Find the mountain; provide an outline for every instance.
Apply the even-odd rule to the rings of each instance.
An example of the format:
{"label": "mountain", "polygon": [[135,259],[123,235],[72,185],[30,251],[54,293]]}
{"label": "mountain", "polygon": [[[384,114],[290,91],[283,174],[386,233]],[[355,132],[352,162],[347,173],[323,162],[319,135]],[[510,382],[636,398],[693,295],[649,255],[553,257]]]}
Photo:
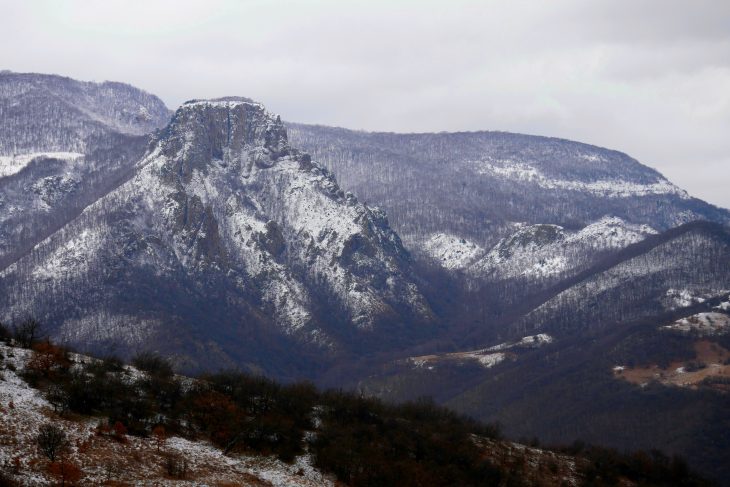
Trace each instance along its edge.
{"label": "mountain", "polygon": [[[582,440],[623,449],[658,447],[687,457],[691,464],[724,483],[729,473],[722,459],[730,452],[727,382],[730,335],[726,333],[727,310],[713,308],[730,290],[730,213],[691,197],[658,173],[622,153],[566,140],[496,132],[417,134],[370,133],[337,128],[289,123],[290,139],[328,167],[346,189],[385,209],[429,286],[423,288],[449,331],[370,366],[365,374],[353,366],[335,377],[366,393],[398,402],[428,396],[457,410],[487,421],[500,421],[510,438],[537,438],[553,444]],[[672,329],[686,330],[682,336],[666,332]]]}
{"label": "mountain", "polygon": [[355,131],[322,126],[288,123],[291,140],[332,171],[342,186],[362,199],[386,210],[393,226],[415,257],[434,262],[451,271],[463,271],[465,276],[480,281],[500,281],[518,278],[529,284],[538,279],[554,282],[578,272],[608,252],[620,249],[649,235],[695,220],[707,220],[730,224],[730,213],[690,196],[654,170],[619,152],[561,139],[497,132],[399,134]]}
{"label": "mountain", "polygon": [[730,288],[730,213],[689,196],[658,173],[622,153],[565,140],[495,132],[420,134],[386,134],[286,123],[253,100],[235,97],[188,101],[172,114],[156,97],[120,83],[92,84],[52,76],[0,74],[2,120],[0,167],[0,321],[17,323],[30,314],[40,320],[54,339],[83,351],[129,357],[142,350],[170,355],[179,370],[243,369],[288,381],[307,377],[326,387],[347,388],[397,401],[427,396],[480,419],[501,422],[510,437],[534,436],[563,445],[579,438],[624,449],[660,447],[688,457],[693,465],[721,480],[729,475],[721,460],[730,451],[726,385],[730,355],[727,299]]}
{"label": "mountain", "polygon": [[[130,178],[85,208],[81,214],[0,273],[3,315],[8,318],[33,314],[52,326],[54,334],[70,344],[92,349],[114,346],[122,354],[147,346],[178,356],[180,366],[195,369],[247,365],[277,374],[307,374],[306,364],[317,364],[339,355],[395,346],[406,338],[421,335],[434,319],[410,272],[410,258],[382,212],[359,203],[353,195],[344,193],[330,174],[288,143],[284,125],[261,105],[245,98],[189,101],[176,111],[170,123],[153,138],[144,156],[135,165]],[[390,342],[382,344],[384,333]]]}
{"label": "mountain", "polygon": [[101,84],[79,81],[52,75],[14,73],[3,70],[0,74],[0,215],[0,269],[4,268],[79,213],[82,209],[129,176],[134,164],[144,152],[148,141],[147,134],[167,124],[171,114],[160,99],[126,84],[106,82]]}

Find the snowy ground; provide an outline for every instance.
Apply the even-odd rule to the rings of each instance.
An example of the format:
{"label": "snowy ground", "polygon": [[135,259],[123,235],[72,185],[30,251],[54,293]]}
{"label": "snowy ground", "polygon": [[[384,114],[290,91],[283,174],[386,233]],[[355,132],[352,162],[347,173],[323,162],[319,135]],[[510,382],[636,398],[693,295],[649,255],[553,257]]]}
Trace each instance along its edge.
{"label": "snowy ground", "polygon": [[720,345],[706,339],[695,341],[693,347],[697,355],[691,360],[680,360],[672,362],[666,368],[655,364],[643,366],[631,367],[624,365],[617,365],[613,367],[614,377],[644,387],[653,381],[668,386],[696,389],[700,387],[709,388],[726,393],[730,392],[728,385],[730,380],[730,352]]}

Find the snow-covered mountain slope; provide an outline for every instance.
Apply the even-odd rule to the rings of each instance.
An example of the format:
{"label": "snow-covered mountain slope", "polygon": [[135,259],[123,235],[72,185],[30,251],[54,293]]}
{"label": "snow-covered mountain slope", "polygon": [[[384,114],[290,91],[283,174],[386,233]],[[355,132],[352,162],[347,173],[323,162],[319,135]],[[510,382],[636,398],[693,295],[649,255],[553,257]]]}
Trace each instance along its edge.
{"label": "snow-covered mountain slope", "polygon": [[563,333],[594,328],[634,320],[692,304],[693,299],[676,300],[676,289],[681,288],[685,296],[702,296],[702,299],[723,295],[730,287],[730,230],[726,227],[705,222],[697,222],[685,225],[630,246],[623,251],[561,285],[557,293],[516,323],[515,330],[552,330]]}
{"label": "snow-covered mountain slope", "polygon": [[[86,348],[115,343],[127,350],[156,345],[184,356],[188,367],[210,367],[248,363],[275,369],[275,363],[294,363],[310,349],[325,357],[352,347],[364,351],[386,333],[390,334],[389,348],[399,341],[399,335],[423,333],[419,328],[432,320],[432,311],[409,275],[409,257],[381,211],[367,207],[340,189],[333,177],[304,154],[289,146],[283,123],[259,104],[241,97],[184,103],[138,163],[133,177],[85,209],[79,217],[35,247],[31,253],[0,273],[4,317],[33,314],[55,325],[56,335]],[[290,343],[290,355],[274,352],[283,343]]]}
{"label": "snow-covered mountain slope", "polygon": [[144,152],[147,142],[146,134],[165,125],[171,113],[157,97],[122,83],[85,83],[58,76],[1,72],[0,77],[0,202],[0,270],[24,254],[34,245],[77,215],[83,208],[114,187],[130,174],[134,164]]}
{"label": "snow-covered mountain slope", "polygon": [[[507,181],[519,182],[542,189],[576,191],[611,198],[622,198],[636,196],[659,195],[672,194],[684,199],[688,198],[687,193],[663,178],[658,178],[653,181],[632,181],[619,177],[611,177],[586,181],[572,179],[573,173],[570,180],[547,176],[538,168],[527,163],[511,160],[496,160],[489,156],[481,160],[473,161],[476,172]],[[589,154],[581,157],[591,163],[609,163],[609,158],[602,155]]]}
{"label": "snow-covered mountain slope", "polygon": [[474,242],[452,235],[441,233],[434,234],[424,242],[423,251],[430,259],[450,271],[462,271],[464,275],[477,280],[497,280],[516,279],[526,281],[553,281],[570,276],[587,267],[601,255],[624,248],[658,232],[647,225],[631,224],[617,217],[607,216],[589,224],[575,232],[557,225],[539,224],[514,224],[512,233],[499,240],[495,246],[486,251]]}
{"label": "snow-covered mountain slope", "polygon": [[475,243],[456,236],[443,233],[436,233],[429,237],[424,243],[423,249],[433,260],[449,270],[460,270],[467,267],[478,257],[483,253],[483,249]]}
{"label": "snow-covered mountain slope", "polygon": [[475,277],[490,277],[498,279],[518,278],[533,279],[560,277],[582,269],[603,253],[622,249],[657,232],[649,226],[628,223],[616,217],[605,217],[577,231],[571,231],[556,225],[522,225],[512,234],[502,239],[483,257],[469,266],[468,273]]}
{"label": "snow-covered mountain slope", "polygon": [[[622,153],[566,140],[497,132],[418,134],[371,133],[336,128],[289,123],[292,143],[312,154],[335,174],[342,186],[363,200],[383,207],[408,248],[417,256],[422,255],[442,263],[448,269],[463,269],[472,263],[475,249],[494,249],[521,228],[539,225],[556,225],[590,242],[590,234],[597,231],[603,236],[595,242],[603,251],[619,248],[646,234],[667,229],[698,219],[730,224],[730,213],[690,197],[660,174]],[[513,276],[524,272],[542,276],[581,266],[587,258],[593,261],[601,255],[579,254],[579,262],[564,262],[565,251],[550,249],[554,255],[541,255],[533,262],[496,262],[492,257],[478,267],[488,269],[495,276]],[[469,242],[464,249],[455,244]]]}

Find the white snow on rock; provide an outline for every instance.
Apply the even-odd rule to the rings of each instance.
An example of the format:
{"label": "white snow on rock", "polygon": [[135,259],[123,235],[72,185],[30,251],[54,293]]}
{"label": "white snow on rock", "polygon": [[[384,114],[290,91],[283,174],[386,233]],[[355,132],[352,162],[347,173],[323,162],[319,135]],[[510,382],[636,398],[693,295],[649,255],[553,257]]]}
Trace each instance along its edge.
{"label": "white snow on rock", "polygon": [[671,288],[666,291],[664,299],[664,304],[667,309],[675,309],[687,307],[705,302],[706,300],[720,295],[727,292],[727,290],[703,290],[679,289]]}
{"label": "white snow on rock", "polygon": [[508,358],[507,354],[500,352],[490,352],[486,349],[471,351],[419,356],[415,357],[411,357],[406,361],[416,368],[426,368],[430,371],[437,364],[447,362],[457,363],[472,362],[476,362],[484,368],[491,368]]}
{"label": "white snow on rock", "polygon": [[492,275],[502,278],[508,278],[522,276],[545,276],[561,272],[564,268],[567,261],[562,255],[556,255],[565,236],[565,231],[561,226],[545,224],[520,226],[516,232],[502,239],[488,252],[486,256],[474,263],[470,268],[470,273],[476,276],[485,275]]}
{"label": "white snow on rock", "polygon": [[582,256],[593,255],[596,251],[617,250],[642,240],[648,236],[658,233],[647,225],[632,224],[614,216],[606,216],[576,231],[569,231],[559,225],[547,224],[522,225],[512,234],[502,239],[482,258],[474,262],[469,268],[469,274],[476,276],[491,275],[498,278],[512,278],[519,277],[544,278],[558,275],[575,267],[585,260]]}
{"label": "white snow on rock", "polygon": [[547,257],[541,259],[525,269],[522,275],[537,277],[545,277],[559,274],[568,267],[568,261],[566,257],[560,256],[556,256],[552,257]]}
{"label": "white snow on rock", "polygon": [[[120,261],[161,278],[186,276],[192,280],[214,276],[227,280],[236,291],[232,306],[242,306],[244,300],[273,321],[281,332],[324,349],[333,349],[339,344],[319,325],[321,300],[336,301],[343,319],[360,330],[372,331],[381,317],[402,313],[426,322],[433,318],[428,303],[410,277],[406,253],[383,212],[360,203],[354,196],[345,194],[328,171],[288,145],[286,131],[279,118],[259,104],[241,98],[187,102],[176,113],[167,131],[159,134],[130,179],[89,206],[67,226],[33,248],[33,257],[25,257],[3,273],[36,278],[42,285],[33,288],[34,298],[24,299],[3,313],[22,313],[35,301],[46,300],[49,292],[59,294],[83,286]],[[74,325],[83,336],[102,337],[93,311],[85,308]],[[153,323],[141,327],[132,339],[143,340]],[[214,150],[210,147],[212,138],[223,137]]]}
{"label": "white snow on rock", "polygon": [[444,233],[434,233],[423,243],[423,249],[432,259],[440,264],[445,268],[451,270],[457,270],[464,269],[474,261],[483,251],[480,246],[464,238]]}
{"label": "white snow on rock", "polygon": [[554,341],[553,337],[544,333],[526,336],[516,341],[503,343],[487,348],[488,351],[498,351],[516,348],[538,348],[544,345],[550,344]]}
{"label": "white snow on rock", "polygon": [[689,198],[688,194],[665,179],[659,179],[655,182],[646,184],[637,183],[618,179],[612,180],[600,180],[587,182],[581,181],[557,179],[547,177],[538,169],[528,164],[509,160],[500,160],[498,161],[474,161],[473,165],[477,173],[490,175],[507,179],[533,184],[545,189],[577,191],[610,198],[620,198],[664,194],[675,194],[685,199]]}
{"label": "white snow on rock", "polygon": [[573,234],[569,234],[566,238],[566,244],[579,243],[598,249],[620,249],[632,244],[636,243],[651,235],[657,234],[657,231],[648,225],[629,223],[620,218],[613,216],[606,216],[597,221],[590,224]]}
{"label": "white snow on rock", "polygon": [[661,326],[661,330],[678,332],[683,333],[692,333],[704,336],[721,335],[730,332],[730,315],[714,312],[704,312],[680,319],[669,325]]}

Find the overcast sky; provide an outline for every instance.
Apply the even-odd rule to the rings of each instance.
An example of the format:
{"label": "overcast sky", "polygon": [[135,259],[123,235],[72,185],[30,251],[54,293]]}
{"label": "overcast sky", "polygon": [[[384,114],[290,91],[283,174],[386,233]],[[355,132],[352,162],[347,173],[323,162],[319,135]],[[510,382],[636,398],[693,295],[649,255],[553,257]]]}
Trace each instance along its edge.
{"label": "overcast sky", "polygon": [[430,1],[182,1],[38,1],[0,0],[0,69],[57,73],[85,80],[128,82],[160,96],[172,108],[191,98],[242,95],[259,100],[287,120],[362,129],[406,132],[423,131],[500,130],[562,137],[620,150],[655,168],[694,195],[726,208],[730,207],[730,1],[672,0]]}

